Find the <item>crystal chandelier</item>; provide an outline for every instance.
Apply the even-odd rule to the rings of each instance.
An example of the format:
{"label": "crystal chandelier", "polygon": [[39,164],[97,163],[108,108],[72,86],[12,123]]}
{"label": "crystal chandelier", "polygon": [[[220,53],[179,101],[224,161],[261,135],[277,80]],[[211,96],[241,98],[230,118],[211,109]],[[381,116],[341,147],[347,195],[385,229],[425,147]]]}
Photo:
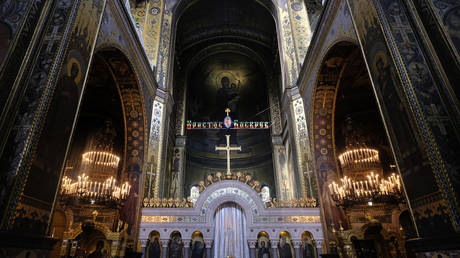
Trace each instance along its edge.
{"label": "crystal chandelier", "polygon": [[371,173],[366,176],[366,180],[359,180],[361,181],[354,180],[346,176],[340,179],[340,183],[332,182],[328,187],[333,200],[337,203],[338,206],[347,206],[354,204],[366,203],[371,206],[375,202],[396,202],[400,200],[402,196],[402,190],[400,176],[393,174],[385,179],[371,172]]}
{"label": "crystal chandelier", "polygon": [[81,204],[93,204],[113,207],[117,207],[121,206],[128,196],[131,186],[126,182],[119,184],[115,178],[119,167],[120,157],[113,152],[113,139],[116,134],[111,127],[111,123],[106,122],[106,128],[95,134],[90,141],[90,151],[85,152],[82,156],[80,169],[80,173],[75,180],[66,175],[62,180],[60,193],[61,201],[67,203],[76,200]]}

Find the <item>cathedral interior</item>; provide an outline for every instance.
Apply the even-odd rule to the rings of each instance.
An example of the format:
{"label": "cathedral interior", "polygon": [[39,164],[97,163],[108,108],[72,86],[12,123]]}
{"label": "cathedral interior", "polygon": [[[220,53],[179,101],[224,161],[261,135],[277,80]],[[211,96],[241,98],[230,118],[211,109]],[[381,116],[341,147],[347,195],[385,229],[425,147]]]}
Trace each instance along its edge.
{"label": "cathedral interior", "polygon": [[460,115],[460,2],[455,0],[15,0],[0,1],[0,245],[0,257],[25,258],[66,257],[86,258],[127,257],[162,258],[388,258],[392,257],[425,258],[460,257]]}

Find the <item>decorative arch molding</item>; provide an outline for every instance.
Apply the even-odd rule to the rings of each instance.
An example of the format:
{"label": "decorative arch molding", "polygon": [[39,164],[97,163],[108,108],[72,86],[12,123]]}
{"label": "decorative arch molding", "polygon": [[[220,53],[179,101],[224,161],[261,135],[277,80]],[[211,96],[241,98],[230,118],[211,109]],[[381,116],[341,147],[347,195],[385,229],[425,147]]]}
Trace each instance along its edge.
{"label": "decorative arch molding", "polygon": [[[133,67],[132,63],[124,51],[116,47],[105,46],[97,51],[95,55],[99,55],[108,67],[115,82],[121,99],[125,126],[125,143],[126,143],[124,156],[125,164],[129,164],[126,168],[132,172],[142,173],[146,146],[146,142],[148,130],[146,124],[146,111],[144,105],[145,99],[138,75]],[[119,52],[119,55],[112,55],[113,52]]]}
{"label": "decorative arch molding", "polygon": [[[112,232],[107,226],[102,223],[96,222],[94,222],[94,229],[101,232],[106,238],[108,240],[120,240],[127,237],[126,229],[120,232]],[[72,240],[78,237],[83,231],[82,227],[83,225],[82,223],[78,223],[80,224],[75,228],[69,231],[65,232],[64,233],[64,239],[67,240]]]}
{"label": "decorative arch molding", "polygon": [[[332,226],[339,227],[340,221],[347,221],[344,217],[345,215],[341,209],[336,207],[329,193],[328,186],[331,182],[338,179],[338,168],[335,151],[334,126],[334,119],[335,105],[337,92],[341,82],[343,74],[349,62],[360,55],[359,46],[348,41],[336,41],[335,45],[330,45],[326,53],[324,54],[318,67],[318,70],[313,87],[311,105],[311,129],[313,153],[313,165],[317,174],[321,205],[324,214],[323,219],[327,228]],[[336,51],[341,47],[350,49],[350,52],[346,51]],[[347,228],[350,226],[345,224],[344,227]],[[334,237],[331,234],[327,237]]]}
{"label": "decorative arch molding", "polygon": [[254,224],[255,216],[257,216],[264,213],[265,206],[257,192],[246,184],[235,180],[228,180],[214,183],[206,188],[200,195],[195,205],[195,209],[199,210],[201,216],[205,217],[206,222],[212,222],[216,211],[220,205],[229,202],[234,202],[242,207],[247,220],[248,225]]}
{"label": "decorative arch molding", "polygon": [[[123,171],[125,171],[122,176],[129,181],[134,190],[129,193],[139,195],[142,186],[141,182],[145,159],[147,146],[148,130],[146,124],[146,120],[145,99],[149,99],[144,94],[140,80],[139,74],[135,69],[132,61],[127,57],[129,56],[123,48],[113,45],[106,44],[99,45],[95,54],[107,67],[115,84],[120,97],[123,115],[124,126],[124,130],[123,134],[125,146],[123,157]],[[122,219],[124,220],[134,228],[129,232],[131,236],[135,236],[138,228],[137,211],[141,207],[140,200],[133,198],[130,202],[129,197],[127,203],[131,202],[131,204],[127,204],[124,209],[136,209],[136,216],[128,216],[127,210],[122,212]]]}
{"label": "decorative arch molding", "polygon": [[[331,48],[340,42],[349,42],[352,44],[359,46],[359,44],[349,9],[347,5],[346,1],[339,1],[336,0],[327,2],[323,14],[318,22],[316,31],[312,37],[309,51],[306,56],[304,64],[300,72],[298,85],[302,96],[303,96],[306,113],[312,112],[311,109],[314,98],[314,92],[318,74],[323,63],[324,58]],[[311,116],[307,116],[307,124],[311,124]],[[333,27],[337,27],[342,29],[330,30]],[[312,128],[309,127],[309,132],[311,136]]]}

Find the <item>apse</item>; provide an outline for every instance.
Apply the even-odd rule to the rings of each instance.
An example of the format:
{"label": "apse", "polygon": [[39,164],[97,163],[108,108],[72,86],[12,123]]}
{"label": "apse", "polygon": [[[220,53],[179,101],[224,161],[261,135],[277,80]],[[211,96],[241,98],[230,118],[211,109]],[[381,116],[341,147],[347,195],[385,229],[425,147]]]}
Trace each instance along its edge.
{"label": "apse", "polygon": [[[177,29],[174,76],[175,119],[183,113],[186,121],[221,122],[227,114],[234,120],[242,121],[269,122],[270,116],[270,108],[268,102],[268,74],[275,78],[279,75],[279,63],[277,54],[276,27],[272,16],[267,8],[256,1],[230,0],[217,1],[201,0],[187,7],[178,20]],[[216,151],[215,146],[226,146],[226,135],[230,135],[230,146],[241,146],[241,151],[230,152],[232,173],[241,172],[250,176],[270,189],[275,189],[270,129],[263,130],[186,130],[186,153],[184,191],[187,196],[193,186],[198,186],[207,176],[227,171],[227,154],[223,151]],[[271,190],[272,197],[276,192]],[[180,108],[182,102],[184,107]]]}

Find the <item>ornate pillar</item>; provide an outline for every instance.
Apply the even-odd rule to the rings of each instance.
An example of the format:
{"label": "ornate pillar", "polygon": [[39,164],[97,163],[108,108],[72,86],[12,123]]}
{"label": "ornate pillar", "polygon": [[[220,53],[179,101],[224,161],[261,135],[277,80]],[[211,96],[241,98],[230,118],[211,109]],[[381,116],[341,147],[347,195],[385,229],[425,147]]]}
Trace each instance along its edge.
{"label": "ornate pillar", "polygon": [[256,246],[257,240],[248,240],[248,244],[249,250],[250,258],[256,258],[256,248],[255,250]]}
{"label": "ornate pillar", "polygon": [[[384,120],[397,163],[397,167],[401,174],[408,200],[409,209],[412,215],[419,213],[427,216],[413,216],[417,238],[408,242],[421,252],[440,250],[460,241],[460,184],[458,170],[452,169],[460,166],[457,147],[460,143],[458,119],[458,99],[452,94],[454,90],[430,52],[430,43],[423,26],[416,17],[411,16],[411,1],[392,0],[388,1],[347,1],[363,55],[368,67],[373,86]],[[448,238],[444,238],[448,231],[452,235]],[[436,225],[436,228],[425,225]],[[446,220],[438,220],[442,216]]]}
{"label": "ornate pillar", "polygon": [[276,82],[277,80],[270,76],[267,80],[270,111],[272,144],[274,169],[275,189],[277,198],[282,201],[287,201],[286,195],[283,190],[285,190],[282,185],[283,170],[286,164],[286,160],[281,158],[285,156],[285,151],[282,138],[282,133],[283,129],[281,117],[279,94],[278,86]]}
{"label": "ornate pillar", "polygon": [[[91,1],[91,15],[88,15],[88,4],[82,4],[78,1],[67,1],[54,1],[24,2],[19,5],[10,3],[11,10],[1,18],[6,22],[12,22],[10,28],[20,38],[10,39],[15,43],[10,46],[11,58],[5,60],[1,78],[0,103],[2,107],[0,118],[0,190],[0,241],[5,252],[27,249],[47,256],[47,251],[36,249],[51,249],[56,241],[48,236],[55,206],[56,194],[77,116],[97,38],[107,1]],[[58,100],[65,95],[69,101],[63,102]],[[52,121],[56,119],[60,122],[58,126]],[[17,243],[21,243],[21,248],[17,248]]]}
{"label": "ornate pillar", "polygon": [[154,1],[135,1],[140,3],[131,5],[131,15],[135,23],[137,31],[140,37],[144,44],[144,48],[150,63],[152,67],[156,65],[159,47],[161,31],[162,20],[164,9],[164,0],[158,0]]}
{"label": "ornate pillar", "polygon": [[187,240],[182,240],[184,245],[184,258],[188,258],[189,257],[190,247],[191,240],[189,239]]}
{"label": "ornate pillar", "polygon": [[305,58],[309,46],[312,33],[306,7],[304,1],[298,0],[292,0],[290,1],[278,1],[277,12],[276,14],[278,22],[278,26],[277,30],[278,34],[278,42],[280,42],[279,50],[281,59],[281,69],[283,80],[283,90],[288,87],[295,85],[299,75],[300,68]]}
{"label": "ornate pillar", "polygon": [[156,76],[157,82],[160,88],[167,90],[171,88],[169,82],[173,80],[171,79],[172,69],[172,57],[171,52],[174,47],[172,41],[173,35],[175,28],[175,24],[173,24],[172,15],[173,10],[167,9],[167,5],[164,5],[165,9],[162,13],[161,27],[159,34],[158,43],[156,53],[156,58],[155,63],[151,63],[155,67],[154,71]]}
{"label": "ornate pillar", "polygon": [[273,258],[278,258],[278,245],[279,241],[277,240],[270,240],[273,253]]}
{"label": "ornate pillar", "polygon": [[293,147],[293,154],[295,154],[295,172],[297,184],[297,194],[302,197],[317,197],[316,188],[316,181],[312,172],[311,149],[303,101],[296,87],[289,89],[287,89],[283,95],[282,104],[283,113],[286,115],[286,118],[289,123],[289,130],[290,140]]}
{"label": "ornate pillar", "polygon": [[206,258],[212,258],[213,242],[213,240],[205,240],[206,250]]}
{"label": "ornate pillar", "polygon": [[165,240],[161,240],[162,250],[162,258],[167,258],[167,251],[169,239]]}
{"label": "ornate pillar", "polygon": [[166,154],[168,127],[173,101],[168,93],[158,89],[157,95],[153,103],[148,150],[148,162],[146,168],[146,176],[144,182],[144,197],[162,197],[166,165]]}

